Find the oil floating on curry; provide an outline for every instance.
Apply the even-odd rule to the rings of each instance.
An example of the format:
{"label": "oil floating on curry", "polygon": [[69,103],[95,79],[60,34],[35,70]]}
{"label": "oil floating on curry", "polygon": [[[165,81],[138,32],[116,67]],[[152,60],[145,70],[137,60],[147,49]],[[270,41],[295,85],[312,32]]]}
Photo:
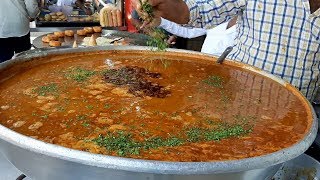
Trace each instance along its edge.
{"label": "oil floating on curry", "polygon": [[[151,160],[191,162],[231,160],[240,159],[268,154],[288,147],[300,141],[308,131],[311,125],[312,118],[307,109],[307,105],[300,98],[285,87],[272,80],[262,76],[232,65],[217,65],[212,60],[195,56],[177,55],[173,53],[120,51],[78,53],[50,56],[36,59],[12,67],[0,72],[0,120],[1,124],[15,131],[39,140],[79,150],[108,155]],[[8,74],[13,75],[8,79]]]}

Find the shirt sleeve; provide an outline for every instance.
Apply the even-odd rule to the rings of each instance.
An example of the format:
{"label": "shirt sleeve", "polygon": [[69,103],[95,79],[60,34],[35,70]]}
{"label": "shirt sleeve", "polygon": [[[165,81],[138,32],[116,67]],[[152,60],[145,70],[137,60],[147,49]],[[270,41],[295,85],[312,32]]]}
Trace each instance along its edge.
{"label": "shirt sleeve", "polygon": [[184,0],[188,7],[190,11],[190,18],[189,25],[197,27],[206,28],[210,28],[225,22],[241,12],[241,11],[245,10],[247,0]]}
{"label": "shirt sleeve", "polygon": [[175,23],[170,21],[163,18],[161,18],[161,25],[160,23],[159,27],[165,30],[170,33],[180,37],[187,38],[193,38],[201,36],[206,34],[206,30],[201,28],[192,28],[184,27]]}
{"label": "shirt sleeve", "polygon": [[26,0],[25,3],[27,11],[28,14],[30,18],[36,18],[40,12],[37,0]]}

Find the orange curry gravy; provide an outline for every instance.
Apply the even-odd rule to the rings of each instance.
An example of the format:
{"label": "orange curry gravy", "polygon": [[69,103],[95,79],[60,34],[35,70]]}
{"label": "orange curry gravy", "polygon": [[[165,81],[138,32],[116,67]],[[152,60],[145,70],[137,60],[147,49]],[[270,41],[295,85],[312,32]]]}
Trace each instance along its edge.
{"label": "orange curry gravy", "polygon": [[[59,55],[46,57],[31,61],[1,72],[0,95],[0,120],[1,124],[13,130],[28,136],[47,142],[75,149],[96,153],[134,158],[167,161],[213,161],[239,159],[263,155],[288,147],[302,139],[309,130],[312,119],[308,108],[304,102],[285,87],[265,77],[231,65],[219,65],[203,57],[191,56],[175,53],[151,53],[128,51],[110,51]],[[106,81],[106,75],[125,67],[136,67],[145,68],[146,72],[160,73],[159,77],[143,77],[150,83],[162,86],[161,90],[167,92],[164,97],[149,96],[141,90],[129,91],[131,86],[127,84],[118,85]],[[120,74],[122,78],[132,80],[128,75]],[[4,80],[9,73],[15,75],[8,79]]]}

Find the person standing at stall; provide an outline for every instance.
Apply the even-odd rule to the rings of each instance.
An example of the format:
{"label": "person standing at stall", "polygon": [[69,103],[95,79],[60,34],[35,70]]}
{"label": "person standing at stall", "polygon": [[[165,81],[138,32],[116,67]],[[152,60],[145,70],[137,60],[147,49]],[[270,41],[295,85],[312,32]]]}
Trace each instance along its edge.
{"label": "person standing at stall", "polygon": [[15,52],[17,53],[31,49],[30,36],[30,31],[29,22],[36,18],[40,11],[38,5],[37,0],[1,0],[0,3],[0,62],[3,62],[12,58]]}
{"label": "person standing at stall", "polygon": [[[90,1],[84,0],[76,0],[75,3],[77,7],[84,11],[86,15],[92,15],[94,13],[90,7],[89,9],[86,5],[86,3],[90,4],[90,6],[92,5],[94,10],[98,12],[100,12],[100,10],[104,7],[99,0],[88,0]],[[105,4],[113,4],[112,1],[113,0],[103,0],[101,1]]]}
{"label": "person standing at stall", "polygon": [[86,15],[91,15],[95,12],[92,12],[92,9],[87,5],[92,4],[92,1],[80,0],[76,0],[75,3],[76,6],[82,10],[85,14]]}
{"label": "person standing at stall", "polygon": [[237,21],[237,17],[234,17],[234,18],[211,29],[184,27],[168,20],[161,18],[158,27],[161,28],[174,35],[185,38],[194,38],[206,35],[206,38],[202,46],[201,51],[201,52],[219,56],[223,53],[226,48],[230,46],[234,46],[234,44],[236,37],[236,29],[235,25]]}
{"label": "person standing at stall", "polygon": [[[222,23],[237,15],[239,16],[238,20],[236,44],[233,50],[229,55],[229,58],[252,65],[269,72],[289,82],[296,87],[311,101],[314,97],[319,84],[320,60],[320,0],[295,0],[291,1],[281,0],[227,0],[223,1],[213,0],[207,0],[203,1],[197,0],[149,0],[148,2],[153,8],[156,19],[160,17],[182,24],[189,24],[197,27],[208,28]],[[137,1],[136,9],[143,15],[147,15],[147,13],[143,12],[141,4]]]}
{"label": "person standing at stall", "polygon": [[[177,40],[177,37],[189,39],[199,37],[204,35],[208,35],[207,36],[202,47],[201,52],[215,55],[220,56],[227,47],[234,45],[235,34],[236,30],[235,25],[238,17],[234,17],[233,19],[218,26],[208,30],[203,28],[185,27],[173,22],[163,18],[157,19],[159,20],[152,25],[156,26],[156,27],[164,30],[168,34],[167,43],[170,45],[176,44]],[[135,9],[131,14],[132,19],[131,20],[132,24],[138,29],[141,27],[142,23],[141,19]],[[150,30],[142,29],[146,33],[151,33]]]}
{"label": "person standing at stall", "polygon": [[59,6],[70,6],[74,4],[75,2],[75,0],[57,0],[57,1],[56,5]]}
{"label": "person standing at stall", "polygon": [[[100,10],[105,6],[99,1],[101,0],[93,0],[92,2],[94,6],[94,8],[98,11],[96,12],[100,12]],[[105,4],[113,4],[113,1],[111,0],[103,0],[101,1]]]}

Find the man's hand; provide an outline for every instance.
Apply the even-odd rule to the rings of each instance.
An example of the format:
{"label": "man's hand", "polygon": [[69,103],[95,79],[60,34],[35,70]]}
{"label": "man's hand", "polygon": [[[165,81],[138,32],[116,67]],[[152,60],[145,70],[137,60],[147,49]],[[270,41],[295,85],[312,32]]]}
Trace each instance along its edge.
{"label": "man's hand", "polygon": [[176,36],[172,35],[168,37],[170,38],[167,39],[167,43],[170,45],[172,45],[176,44],[177,38]]}
{"label": "man's hand", "polygon": [[[181,0],[134,0],[133,4],[139,15],[145,22],[143,26],[147,25],[148,24],[157,24],[159,23],[159,19],[161,17],[180,24],[184,24],[188,23],[190,14],[189,10],[185,2]],[[148,3],[152,8],[152,13],[153,17],[150,16],[150,13],[146,12],[145,3]],[[158,21],[158,22],[151,22],[155,20]]]}

